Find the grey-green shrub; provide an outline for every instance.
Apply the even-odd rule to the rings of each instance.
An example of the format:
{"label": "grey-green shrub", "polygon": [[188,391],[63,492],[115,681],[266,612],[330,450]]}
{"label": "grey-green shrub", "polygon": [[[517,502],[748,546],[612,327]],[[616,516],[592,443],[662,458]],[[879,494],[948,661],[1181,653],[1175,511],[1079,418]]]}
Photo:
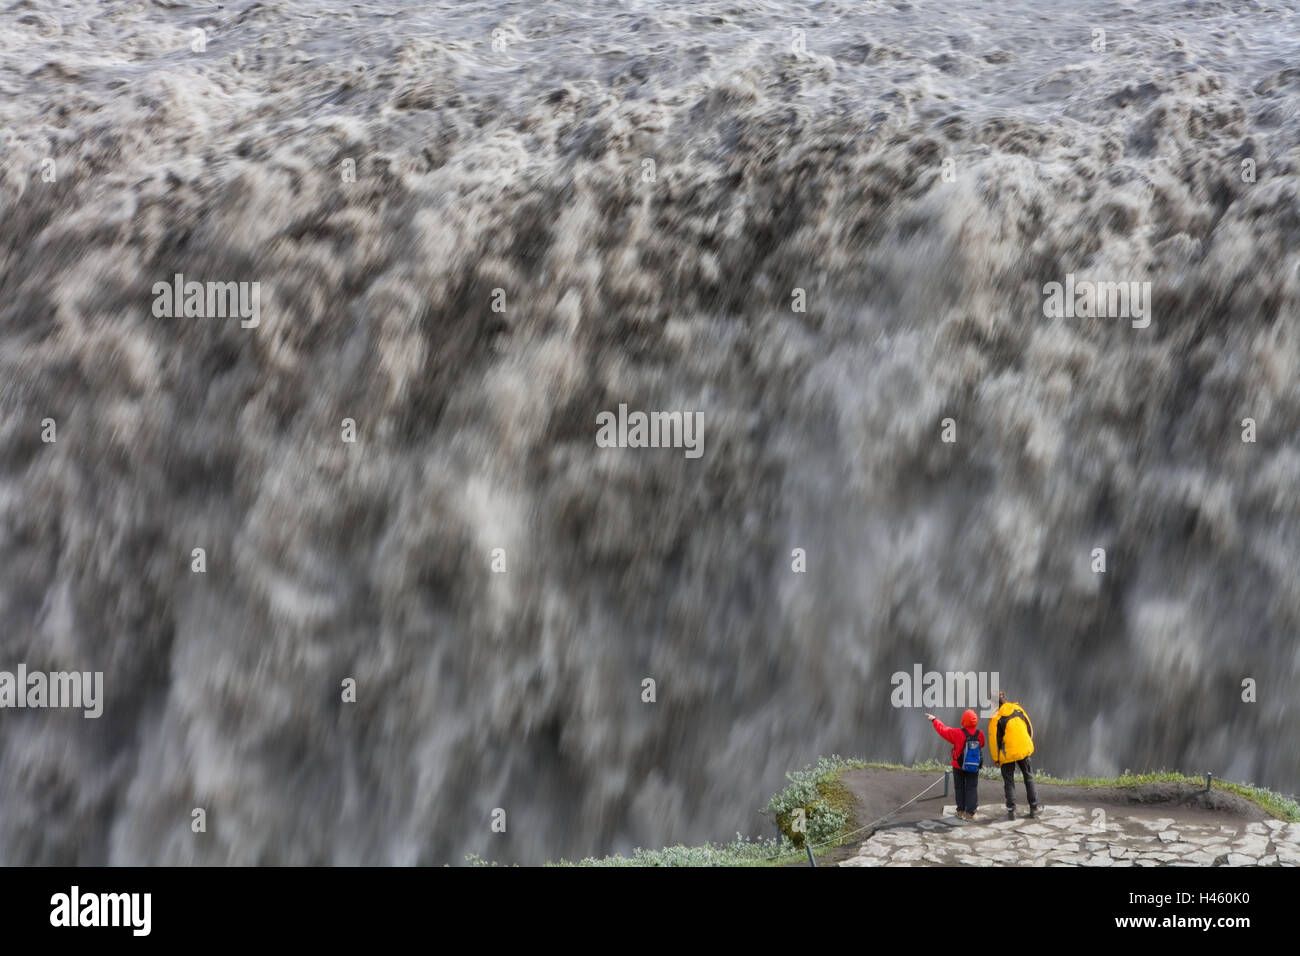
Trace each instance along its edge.
{"label": "grey-green shrub", "polygon": [[[824,789],[835,782],[842,771],[864,765],[862,761],[846,759],[838,755],[820,756],[815,765],[787,773],[788,785],[772,797],[763,811],[773,816],[782,832],[799,848],[806,840],[814,845],[829,843],[837,839],[844,830],[848,821],[848,814],[826,800]],[[805,811],[806,832],[800,834],[791,828],[793,811],[801,808]]]}

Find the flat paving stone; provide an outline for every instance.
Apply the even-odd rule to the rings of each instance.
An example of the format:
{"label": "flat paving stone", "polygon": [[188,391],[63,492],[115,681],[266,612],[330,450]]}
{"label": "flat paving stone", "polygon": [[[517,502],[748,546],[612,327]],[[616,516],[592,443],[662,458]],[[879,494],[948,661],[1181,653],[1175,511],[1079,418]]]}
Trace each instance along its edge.
{"label": "flat paving stone", "polygon": [[1255,822],[1249,825],[1180,824],[1172,818],[1129,817],[1111,813],[1104,828],[1096,827],[1087,808],[1046,808],[1041,818],[1028,823],[1024,818],[962,821],[953,816],[879,830],[860,846],[858,854],[839,863],[846,866],[909,866],[922,865],[1013,866],[1300,866],[1300,827],[1280,821]]}

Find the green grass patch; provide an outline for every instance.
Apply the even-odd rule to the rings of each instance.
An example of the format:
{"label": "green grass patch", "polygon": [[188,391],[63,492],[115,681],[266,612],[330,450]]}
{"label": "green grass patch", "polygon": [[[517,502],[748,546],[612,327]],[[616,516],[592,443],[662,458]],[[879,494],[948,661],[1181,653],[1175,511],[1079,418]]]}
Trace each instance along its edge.
{"label": "green grass patch", "polygon": [[794,858],[795,854],[787,842],[774,837],[766,840],[751,840],[738,833],[734,841],[726,844],[707,843],[701,846],[677,845],[656,850],[636,848],[630,856],[589,857],[578,861],[559,860],[546,866],[626,867],[769,866]]}
{"label": "green grass patch", "polygon": [[[1061,785],[1095,787],[1136,787],[1144,784],[1165,783],[1175,783],[1204,787],[1204,777],[1194,777],[1176,772],[1163,771],[1135,774],[1126,770],[1121,776],[1112,778],[1081,777],[1061,779],[1044,774],[1040,778],[1046,782]],[[1300,806],[1294,798],[1252,785],[1214,779],[1211,784],[1213,788],[1237,795],[1252,802],[1274,817],[1291,822],[1300,822]]]}
{"label": "green grass patch", "polygon": [[1264,788],[1229,782],[1222,782],[1215,780],[1213,785],[1238,795],[1257,804],[1267,812],[1278,818],[1292,822],[1300,822],[1300,805],[1295,798],[1280,794]]}
{"label": "green grass patch", "polygon": [[[1141,773],[1133,773],[1127,770],[1117,777],[1077,777],[1061,778],[1042,771],[1034,770],[1035,781],[1063,786],[1125,788],[1150,784],[1171,783],[1191,785],[1199,788],[1204,787],[1205,777],[1195,777],[1177,772],[1164,770]],[[1300,806],[1296,799],[1261,787],[1212,779],[1213,788],[1237,795],[1252,802],[1274,817],[1290,822],[1300,822]],[[981,778],[1001,781],[1000,769],[987,767],[981,770]]]}
{"label": "green grass patch", "polygon": [[[1136,773],[1126,770],[1117,777],[1058,777],[1042,770],[1034,770],[1036,781],[1055,785],[1086,787],[1135,787],[1148,784],[1175,783],[1204,787],[1204,777],[1194,777],[1178,772],[1164,770]],[[1300,822],[1300,805],[1295,798],[1253,785],[1220,780],[1212,779],[1213,788],[1237,795],[1254,803],[1270,815],[1288,822]],[[935,760],[927,760],[910,765],[885,762],[856,761],[859,766],[876,769],[940,772],[949,769],[950,764]],[[980,772],[980,778],[1001,782],[1000,768],[985,766]]]}

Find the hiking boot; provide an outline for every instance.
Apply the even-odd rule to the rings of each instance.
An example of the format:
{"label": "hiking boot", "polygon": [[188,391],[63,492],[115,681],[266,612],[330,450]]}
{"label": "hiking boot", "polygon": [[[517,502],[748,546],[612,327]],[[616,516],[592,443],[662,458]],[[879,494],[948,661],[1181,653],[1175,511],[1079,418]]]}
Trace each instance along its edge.
{"label": "hiking boot", "polygon": [[1029,812],[1028,816],[1031,818],[1037,818],[1040,809],[1040,805],[1032,805]]}
{"label": "hiking boot", "polygon": [[1007,813],[1007,820],[1015,820],[1015,808],[1008,808]]}

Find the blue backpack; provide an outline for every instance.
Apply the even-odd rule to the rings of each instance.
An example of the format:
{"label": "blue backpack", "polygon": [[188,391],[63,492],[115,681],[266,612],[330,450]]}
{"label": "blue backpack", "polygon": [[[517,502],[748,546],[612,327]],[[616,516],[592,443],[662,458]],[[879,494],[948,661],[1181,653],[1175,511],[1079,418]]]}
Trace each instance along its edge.
{"label": "blue backpack", "polygon": [[977,772],[982,766],[982,749],[977,732],[973,734],[963,728],[966,738],[961,760],[960,769],[966,772]]}

